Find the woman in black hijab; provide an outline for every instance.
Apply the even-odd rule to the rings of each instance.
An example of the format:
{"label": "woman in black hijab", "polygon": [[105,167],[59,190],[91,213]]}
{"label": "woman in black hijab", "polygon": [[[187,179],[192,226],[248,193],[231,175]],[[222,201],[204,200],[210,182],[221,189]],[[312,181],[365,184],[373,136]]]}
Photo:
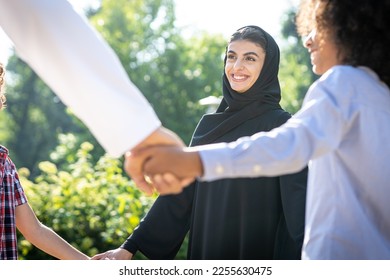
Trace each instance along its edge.
{"label": "woman in black hijab", "polygon": [[[277,177],[242,178],[218,180],[211,182],[194,182],[177,195],[160,196],[139,226],[120,248],[101,254],[96,258],[131,258],[138,249],[149,259],[167,259],[174,258],[188,232],[189,238],[188,259],[299,259],[303,240],[307,173],[307,168],[298,173]],[[279,106],[281,96],[278,78],[279,58],[279,49],[275,41],[267,32],[256,26],[246,26],[234,33],[229,41],[224,62],[225,70],[223,77],[223,99],[216,113],[204,115],[195,130],[191,144],[192,146],[204,144],[233,141],[243,136],[249,136],[261,131],[268,131],[286,122],[291,116]]]}

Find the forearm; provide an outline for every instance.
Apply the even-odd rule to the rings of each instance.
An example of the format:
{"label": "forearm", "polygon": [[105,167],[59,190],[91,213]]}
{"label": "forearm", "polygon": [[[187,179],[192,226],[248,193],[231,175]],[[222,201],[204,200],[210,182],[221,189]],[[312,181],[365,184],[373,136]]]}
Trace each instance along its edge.
{"label": "forearm", "polygon": [[141,252],[147,257],[151,259],[171,259],[175,257],[189,229],[194,189],[193,185],[186,187],[183,192],[177,195],[172,195],[160,196],[156,201],[148,213],[143,219],[139,226],[135,229],[133,233],[121,247],[133,253],[137,250]]}
{"label": "forearm", "polygon": [[53,230],[42,224],[41,224],[34,230],[36,231],[31,234],[24,237],[35,246],[50,255],[59,259],[64,260],[85,260],[90,258],[82,253],[62,238],[56,233]]}

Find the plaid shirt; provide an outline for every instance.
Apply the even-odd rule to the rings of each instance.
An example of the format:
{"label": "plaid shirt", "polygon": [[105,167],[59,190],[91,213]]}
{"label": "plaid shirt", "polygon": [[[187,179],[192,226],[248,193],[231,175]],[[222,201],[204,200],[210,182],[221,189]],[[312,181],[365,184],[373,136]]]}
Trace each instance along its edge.
{"label": "plaid shirt", "polygon": [[28,202],[20,183],[16,168],[14,164],[8,155],[8,150],[4,147],[0,145],[0,260],[12,259],[16,260],[18,256],[16,226],[15,217],[15,207]]}

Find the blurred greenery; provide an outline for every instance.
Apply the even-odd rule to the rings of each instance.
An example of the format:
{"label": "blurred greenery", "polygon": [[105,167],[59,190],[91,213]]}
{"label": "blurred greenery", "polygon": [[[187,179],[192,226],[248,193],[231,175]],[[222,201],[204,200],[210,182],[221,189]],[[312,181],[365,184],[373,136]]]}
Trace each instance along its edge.
{"label": "blurred greenery", "polygon": [[[32,70],[14,54],[7,63],[7,90],[8,108],[0,114],[0,142],[9,148],[13,160],[20,169],[20,175],[29,200],[39,219],[79,249],[89,255],[117,248],[132,232],[154,201],[155,197],[146,197],[135,188],[133,182],[123,172],[123,160],[109,157],[89,131],[39,78]],[[221,79],[223,71],[223,57],[227,41],[221,34],[211,34],[200,32],[190,38],[182,36],[180,28],[175,27],[174,0],[103,0],[100,7],[86,11],[91,22],[108,42],[117,54],[133,83],[141,90],[152,105],[164,125],[177,133],[187,144],[198,121],[207,109],[199,104],[199,100],[210,95],[221,96]],[[281,49],[281,61],[279,75],[282,91],[282,106],[291,113],[295,113],[300,107],[308,86],[317,78],[312,72],[309,58],[295,29],[294,21],[295,11],[291,9],[286,12],[281,24],[281,33],[286,42]],[[20,259],[46,259],[50,257],[32,246],[29,242],[19,237]],[[186,259],[186,240],[178,254],[177,259]],[[140,253],[136,258],[144,258]]]}
{"label": "blurred greenery", "polygon": [[206,33],[187,39],[183,38],[179,29],[175,27],[174,0],[140,0],[136,1],[118,0],[103,0],[101,8],[91,17],[91,21],[116,52],[134,84],[141,90],[153,106],[163,125],[176,132],[188,144],[198,120],[205,113],[205,108],[198,104],[199,100],[210,95],[220,96],[223,65],[222,57],[226,43],[222,35],[210,35]]}
{"label": "blurred greenery", "polygon": [[284,108],[291,113],[296,113],[302,105],[303,100],[308,88],[314,81],[318,77],[312,72],[310,58],[305,48],[304,48],[302,40],[297,33],[295,25],[295,19],[296,11],[291,7],[285,14],[283,19],[281,33],[286,42],[281,52],[281,59],[279,76],[282,92],[282,99],[281,103]]}

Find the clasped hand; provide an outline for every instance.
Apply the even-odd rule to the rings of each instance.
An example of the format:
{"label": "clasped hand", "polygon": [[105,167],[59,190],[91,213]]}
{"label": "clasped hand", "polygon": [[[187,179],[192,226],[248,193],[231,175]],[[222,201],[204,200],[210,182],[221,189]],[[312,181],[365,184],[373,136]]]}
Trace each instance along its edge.
{"label": "clasped hand", "polygon": [[150,196],[155,191],[162,195],[169,194],[175,194],[179,193],[198,176],[202,175],[202,165],[198,153],[186,147],[180,138],[173,132],[165,128],[161,127],[154,132],[140,144],[125,155],[125,161],[124,168],[139,189]]}

